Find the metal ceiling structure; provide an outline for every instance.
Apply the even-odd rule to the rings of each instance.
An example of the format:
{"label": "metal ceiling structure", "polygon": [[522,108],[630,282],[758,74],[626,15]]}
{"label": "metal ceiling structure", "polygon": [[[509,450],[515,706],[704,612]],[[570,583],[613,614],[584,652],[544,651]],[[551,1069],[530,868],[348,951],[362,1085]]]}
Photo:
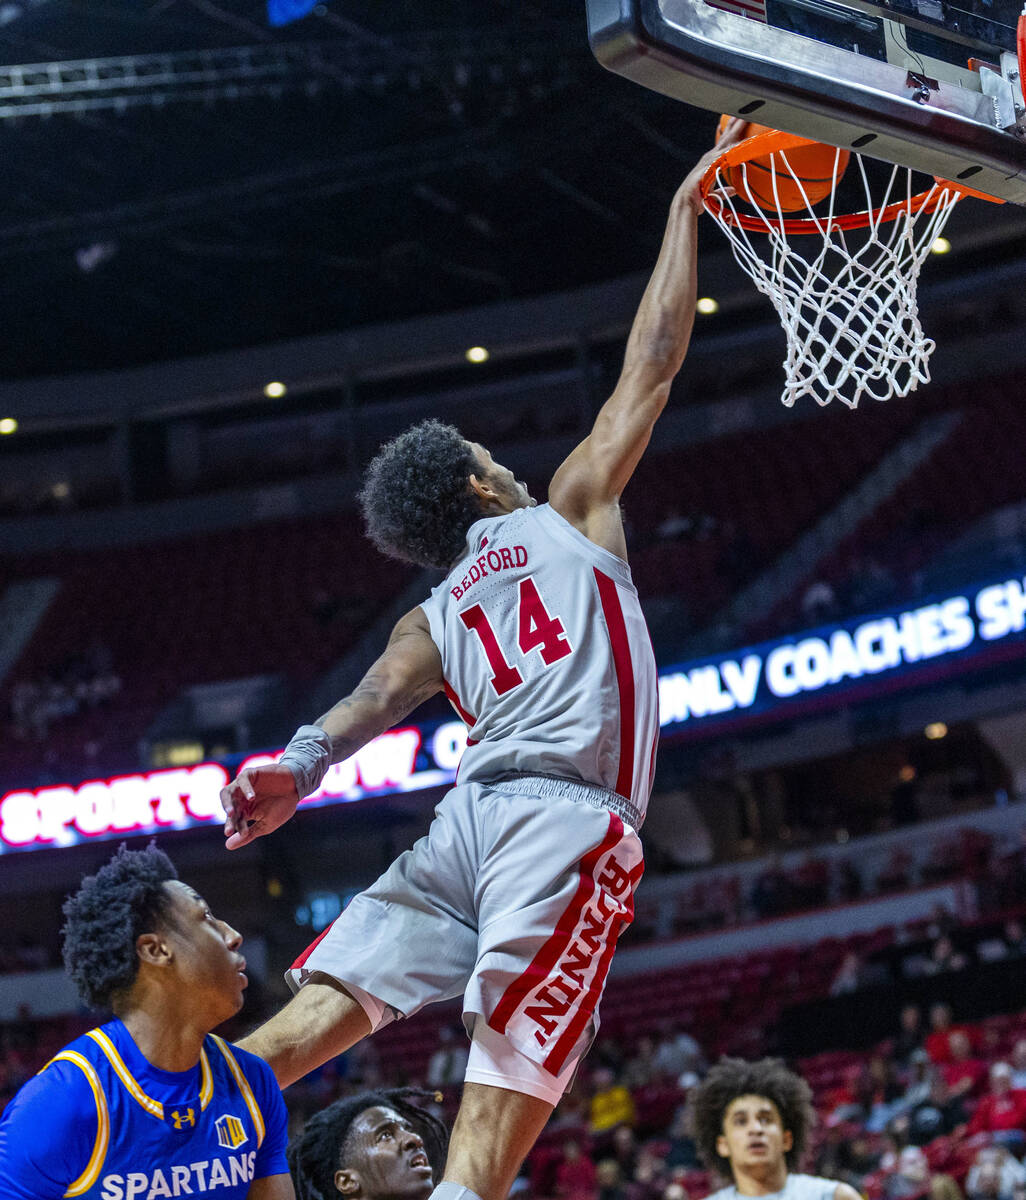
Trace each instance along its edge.
{"label": "metal ceiling structure", "polygon": [[[605,73],[590,55],[582,0],[395,0],[327,0],[307,18],[280,29],[268,25],[264,0],[9,0],[0,9],[0,155],[6,179],[0,198],[0,381],[133,366],[573,288],[645,269],[655,258],[672,190],[711,137],[709,116]],[[1026,252],[1025,213],[1005,217],[998,258]],[[710,222],[702,237],[720,264],[727,262]]]}

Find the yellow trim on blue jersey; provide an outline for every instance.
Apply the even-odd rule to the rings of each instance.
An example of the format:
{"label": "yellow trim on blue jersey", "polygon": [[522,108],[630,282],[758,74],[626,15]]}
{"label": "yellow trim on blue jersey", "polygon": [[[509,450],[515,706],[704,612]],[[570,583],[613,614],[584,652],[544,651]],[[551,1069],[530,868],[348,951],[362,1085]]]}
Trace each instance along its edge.
{"label": "yellow trim on blue jersey", "polygon": [[110,1131],[109,1113],[103,1089],[94,1067],[84,1056],[75,1051],[65,1050],[57,1054],[42,1070],[59,1061],[68,1061],[79,1067],[85,1075],[93,1094],[97,1110],[97,1132],[92,1153],[85,1169],[64,1193],[65,1198],[75,1197],[83,1194],[92,1188],[98,1177],[108,1150]]}
{"label": "yellow trim on blue jersey", "polygon": [[201,1081],[200,1101],[201,1111],[205,1110],[213,1097],[214,1087],[213,1077],[209,1062],[204,1049],[202,1047],[200,1053]]}
{"label": "yellow trim on blue jersey", "polygon": [[147,1112],[161,1120],[164,1120],[164,1111],[162,1103],[148,1096],[131,1074],[114,1044],[102,1030],[98,1028],[90,1031],[86,1035],[97,1044],[131,1095]]}
{"label": "yellow trim on blue jersey", "polygon": [[257,1137],[257,1147],[261,1145],[265,1135],[265,1125],[260,1108],[249,1084],[230,1049],[223,1039],[215,1035],[210,1035],[218,1046],[228,1065],[242,1094],[255,1126]]}

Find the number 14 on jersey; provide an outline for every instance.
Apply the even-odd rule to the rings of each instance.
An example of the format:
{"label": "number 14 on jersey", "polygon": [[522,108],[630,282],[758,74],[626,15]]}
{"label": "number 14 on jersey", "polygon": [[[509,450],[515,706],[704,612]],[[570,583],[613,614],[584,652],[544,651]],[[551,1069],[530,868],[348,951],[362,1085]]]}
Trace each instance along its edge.
{"label": "number 14 on jersey", "polygon": [[[532,578],[528,577],[520,581],[518,604],[518,643],[521,654],[525,656],[537,648],[546,667],[570,655],[573,651],[560,618],[549,614]],[[476,604],[458,614],[466,628],[477,636],[492,673],[490,682],[497,696],[501,696],[524,683],[521,671],[507,660],[499,644],[498,639],[481,604]]]}

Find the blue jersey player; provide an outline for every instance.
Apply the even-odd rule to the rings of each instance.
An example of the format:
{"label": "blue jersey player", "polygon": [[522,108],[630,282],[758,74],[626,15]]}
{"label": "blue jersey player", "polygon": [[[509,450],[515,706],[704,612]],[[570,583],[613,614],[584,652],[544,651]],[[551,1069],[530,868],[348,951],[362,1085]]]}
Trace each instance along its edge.
{"label": "blue jersey player", "polygon": [[286,1157],[287,1117],[283,1099],[270,1069],[260,1058],[231,1046],[209,1032],[241,1009],[246,981],[239,933],[213,915],[203,898],[180,880],[167,856],[153,846],[141,852],[122,849],[65,904],[64,955],[66,965],[87,1004],[111,1009],[116,1017],[69,1044],[17,1093],[0,1120],[0,1194],[9,1200],[81,1197],[91,1200],[160,1200],[173,1197],[208,1196],[223,1200],[294,1200]]}

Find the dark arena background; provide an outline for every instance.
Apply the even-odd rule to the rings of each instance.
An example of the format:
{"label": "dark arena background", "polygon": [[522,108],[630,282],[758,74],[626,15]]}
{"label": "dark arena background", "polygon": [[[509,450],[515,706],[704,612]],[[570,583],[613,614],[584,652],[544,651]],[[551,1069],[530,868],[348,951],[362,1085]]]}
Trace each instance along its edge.
{"label": "dark arena background", "polygon": [[[456,423],[539,494],[610,392],[674,189],[712,139],[715,118],[603,72],[588,49],[583,2],[330,0],[316,7],[237,0],[3,0],[0,12],[0,862],[0,1102],[98,1015],[82,1011],[59,964],[60,902],[119,843],[157,838],[186,878],[244,933],[252,983],[234,1038],[284,1001],[283,969],[427,824],[458,763],[467,732],[446,703],[433,702],[336,769],[285,830],[229,857],[223,849],[218,789],[243,761],[270,754],[352,687],[397,617],[422,598],[438,576],[388,563],[365,541],[354,502],[361,470],[381,442],[426,415]],[[1026,1122],[994,1132],[988,1067],[1008,1061],[1015,1087],[1026,1089],[1026,427],[1026,213],[965,203],[924,267],[919,299],[925,328],[937,341],[932,382],[905,399],[847,409],[779,405],[783,332],[708,220],[700,228],[700,307],[690,351],[649,451],[624,497],[631,563],[658,653],[662,739],[635,921],[613,963],[597,1044],[523,1170],[522,1196],[614,1200],[700,1200],[713,1189],[687,1132],[688,1092],[719,1055],[783,1055],[811,1084],[819,1117],[806,1165],[876,1197],[1022,1195]],[[376,1083],[430,1083],[454,1112],[466,1053],[455,1005],[395,1025],[286,1092],[295,1125],[331,1099]],[[998,1191],[972,1171],[999,1143],[1004,1158]],[[577,1166],[573,1141],[598,1171]]]}

